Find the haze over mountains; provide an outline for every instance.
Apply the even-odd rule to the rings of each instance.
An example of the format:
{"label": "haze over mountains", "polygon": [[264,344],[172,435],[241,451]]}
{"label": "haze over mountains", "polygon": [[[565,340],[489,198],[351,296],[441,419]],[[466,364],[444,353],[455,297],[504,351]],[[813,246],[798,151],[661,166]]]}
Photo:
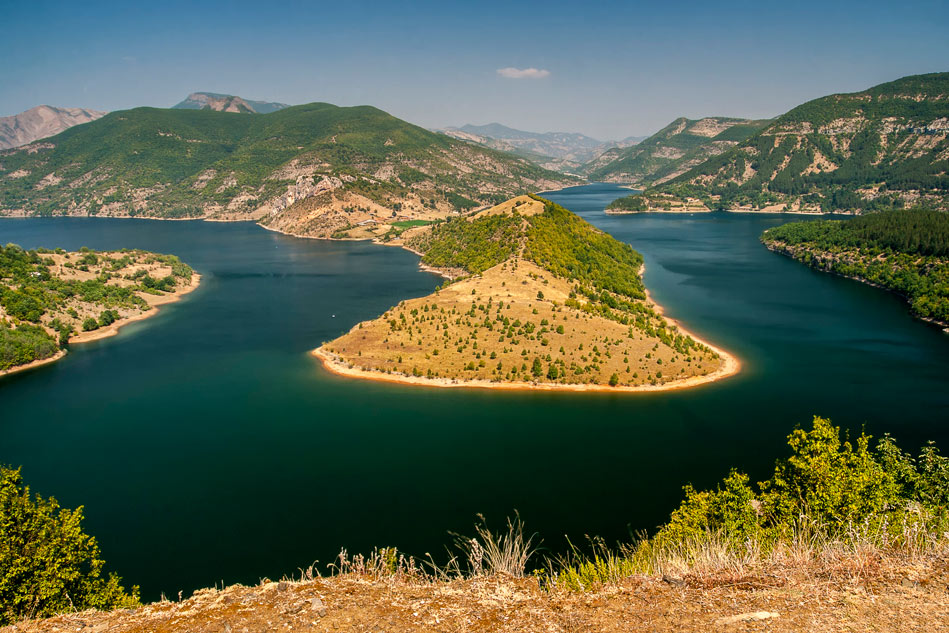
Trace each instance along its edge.
{"label": "haze over mountains", "polygon": [[601,141],[579,133],[559,132],[536,133],[513,129],[497,122],[484,125],[467,125],[436,130],[453,137],[522,156],[548,169],[578,172],[584,164],[594,159],[611,147],[625,147],[636,143],[645,137],[630,137],[621,141]]}
{"label": "haze over mountains", "polygon": [[0,149],[7,149],[22,146],[39,139],[55,135],[73,126],[95,120],[105,115],[105,112],[81,108],[63,108],[44,105],[40,105],[19,114],[0,118]]}

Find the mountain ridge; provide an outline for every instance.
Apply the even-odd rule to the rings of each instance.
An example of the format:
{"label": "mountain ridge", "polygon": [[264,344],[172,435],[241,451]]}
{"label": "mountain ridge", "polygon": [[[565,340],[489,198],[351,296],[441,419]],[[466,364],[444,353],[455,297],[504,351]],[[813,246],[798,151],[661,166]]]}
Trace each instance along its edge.
{"label": "mountain ridge", "polygon": [[388,233],[394,221],[438,220],[460,211],[494,203],[512,195],[579,183],[578,179],[543,170],[522,159],[433,133],[370,106],[342,107],[324,103],[313,103],[248,117],[210,110],[141,108],[112,113],[81,128],[73,128],[43,142],[0,153],[0,212],[9,215],[96,215],[126,217],[199,218],[226,220],[254,220],[276,230],[315,237],[379,238]]}
{"label": "mountain ridge", "polygon": [[290,107],[288,104],[245,99],[239,96],[207,92],[197,92],[189,94],[187,98],[172,107],[174,109],[208,109],[226,112],[236,112],[262,114],[266,114]]}
{"label": "mountain ridge", "polygon": [[0,118],[0,150],[16,148],[60,133],[71,127],[92,121],[105,116],[106,112],[82,108],[65,108],[46,105],[39,105],[18,114]]}

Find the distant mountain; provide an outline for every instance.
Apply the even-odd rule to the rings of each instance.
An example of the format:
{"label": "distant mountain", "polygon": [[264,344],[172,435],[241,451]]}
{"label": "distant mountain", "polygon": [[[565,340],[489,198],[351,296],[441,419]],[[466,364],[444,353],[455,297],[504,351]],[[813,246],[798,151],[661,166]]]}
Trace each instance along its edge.
{"label": "distant mountain", "polygon": [[236,112],[266,114],[290,107],[286,104],[271,102],[248,100],[238,96],[204,92],[191,93],[185,100],[172,107],[176,109],[196,109],[200,110],[207,109],[226,112]]}
{"label": "distant mountain", "polygon": [[949,210],[949,72],[905,77],[857,93],[828,95],[796,107],[728,151],[684,173],[660,188],[667,193],[701,199],[712,208],[771,211],[839,211],[856,212],[919,205]]}
{"label": "distant mountain", "polygon": [[117,112],[21,149],[0,151],[0,215],[91,215],[125,217],[200,218],[257,220],[271,228],[290,233],[316,237],[392,238],[411,220],[435,221],[465,210],[498,202],[513,195],[576,184],[581,180],[544,170],[522,159],[421,129],[370,106],[344,108],[317,102],[259,115],[238,117],[210,110],[139,108]]}
{"label": "distant mountain", "polygon": [[611,148],[585,165],[582,170],[590,180],[627,183],[643,187],[664,182],[673,178],[708,159],[733,147],[765,126],[769,121],[721,117],[707,117],[696,120],[679,118],[655,134],[632,146]]}
{"label": "distant mountain", "polygon": [[604,142],[579,133],[556,132],[538,133],[514,129],[498,123],[491,123],[486,125],[465,125],[459,128],[451,127],[439,131],[450,136],[496,149],[514,153],[548,169],[563,171],[575,171],[611,147],[636,142],[634,137],[621,143],[610,141]]}
{"label": "distant mountain", "polygon": [[37,140],[58,134],[71,127],[98,119],[108,113],[99,111],[80,108],[61,108],[44,105],[40,105],[16,115],[5,117],[0,117],[0,149],[7,149],[22,146]]}

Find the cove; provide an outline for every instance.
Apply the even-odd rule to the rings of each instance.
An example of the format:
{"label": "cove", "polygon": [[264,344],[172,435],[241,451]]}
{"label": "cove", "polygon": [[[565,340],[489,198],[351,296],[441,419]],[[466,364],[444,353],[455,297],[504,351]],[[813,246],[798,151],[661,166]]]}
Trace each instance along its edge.
{"label": "cove", "polygon": [[931,438],[949,451],[948,335],[911,317],[901,297],[813,270],[763,248],[757,238],[765,228],[802,217],[725,214],[606,216],[602,208],[628,190],[596,184],[543,194],[644,253],[646,286],[671,317],[743,360],[741,375],[691,390],[646,394],[532,393],[429,389],[340,378],[323,370],[306,352],[406,298],[430,293],[442,280],[419,270],[416,255],[372,244],[303,240],[266,231],[254,225],[83,218],[0,220],[0,240],[33,247],[139,248],[177,254],[203,275],[201,288],[149,320],[127,326],[117,337],[77,347],[61,362],[0,380],[0,462],[21,466],[34,491],[55,496],[66,506],[85,505],[87,531],[97,537],[109,566],[150,599],[211,585],[280,577],[318,560],[323,569],[341,548],[365,552],[376,546],[396,546],[413,555],[441,554],[451,531],[467,533],[479,511],[498,524],[516,508],[553,553],[594,533],[612,541],[660,524],[681,498],[681,485],[710,486],[736,465],[758,479],[767,477],[789,431],[818,413],[855,432],[890,433],[909,451]]}

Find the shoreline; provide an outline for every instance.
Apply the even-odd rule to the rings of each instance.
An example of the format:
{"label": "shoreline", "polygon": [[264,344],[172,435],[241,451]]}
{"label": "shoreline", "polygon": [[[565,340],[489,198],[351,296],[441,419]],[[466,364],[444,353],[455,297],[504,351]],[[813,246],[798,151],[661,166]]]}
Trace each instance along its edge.
{"label": "shoreline", "polygon": [[[86,343],[111,337],[117,335],[122,327],[131,323],[147,319],[158,314],[161,306],[180,301],[182,297],[196,290],[200,286],[201,276],[198,272],[193,272],[190,284],[176,292],[154,297],[149,304],[149,309],[139,314],[117,320],[108,326],[85,332],[80,332],[71,337],[66,344],[70,345]],[[68,349],[60,349],[57,353],[48,358],[13,367],[0,371],[0,378],[16,373],[32,369],[61,360],[68,354]]]}
{"label": "shoreline", "polygon": [[0,378],[20,372],[34,369],[47,364],[51,364],[66,356],[67,352],[63,349],[59,349],[53,356],[43,359],[32,361],[29,363],[12,367],[4,370],[0,370]]}
{"label": "shoreline", "polygon": [[[855,281],[890,293],[903,298],[907,306],[911,307],[911,297],[900,291],[869,280],[861,277],[847,275],[831,270],[811,266],[796,258],[793,252],[782,241],[781,246],[777,246],[775,242],[770,243],[762,241],[762,244],[770,251],[789,258],[799,263],[812,270],[833,275],[841,278]],[[931,324],[941,329],[944,333],[949,334],[949,322],[945,322],[929,317],[922,317],[908,310],[908,312],[912,318]]]}
{"label": "shoreline", "polygon": [[68,344],[80,344],[108,338],[118,334],[122,327],[131,323],[147,319],[158,314],[161,306],[180,301],[183,296],[189,294],[199,287],[202,275],[193,271],[191,282],[188,286],[174,292],[159,296],[153,295],[149,305],[149,309],[139,314],[117,320],[108,326],[85,332],[80,332],[69,338]]}
{"label": "shoreline", "polygon": [[[520,391],[552,391],[635,393],[670,391],[695,387],[719,381],[735,375],[741,371],[742,363],[737,357],[695,335],[681,326],[679,322],[666,315],[663,308],[655,302],[646,289],[646,303],[670,325],[676,328],[678,332],[690,337],[719,355],[723,363],[721,367],[712,373],[656,384],[613,386],[602,384],[575,384],[532,382],[497,382],[485,380],[462,380],[446,378],[429,378],[367,370],[355,367],[336,354],[324,349],[324,344],[310,351],[309,355],[319,360],[323,368],[331,373],[346,377],[417,386],[448,388],[494,389]],[[644,264],[640,270],[640,278],[646,269]]]}

